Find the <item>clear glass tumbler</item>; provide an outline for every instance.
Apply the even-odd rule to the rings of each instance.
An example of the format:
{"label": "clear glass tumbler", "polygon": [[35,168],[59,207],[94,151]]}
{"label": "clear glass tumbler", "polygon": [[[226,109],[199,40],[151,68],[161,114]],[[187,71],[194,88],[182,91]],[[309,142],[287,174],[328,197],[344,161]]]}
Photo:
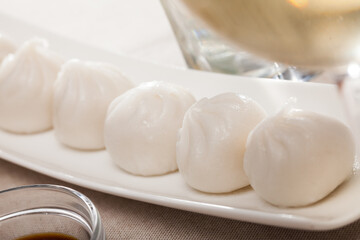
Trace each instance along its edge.
{"label": "clear glass tumbler", "polygon": [[287,69],[276,63],[261,59],[247,53],[232,45],[212,31],[203,24],[190,13],[180,1],[176,0],[160,0],[160,1],[167,16],[188,67],[201,70],[246,76],[253,77],[283,78]]}
{"label": "clear glass tumbler", "polygon": [[295,67],[281,64],[258,57],[253,54],[243,50],[222,37],[211,29],[192,13],[189,10],[180,0],[160,0],[160,1],[169,21],[183,56],[189,68],[207,71],[238,75],[250,77],[257,77],[281,79],[300,81],[309,81],[319,76],[320,71],[308,71],[300,70]]}
{"label": "clear glass tumbler", "polygon": [[85,196],[79,192],[66,187],[54,185],[28,185],[0,191],[0,235],[2,240],[13,240],[24,236],[41,233],[59,233],[71,236],[79,240],[105,240],[105,234],[98,211],[92,202]]}

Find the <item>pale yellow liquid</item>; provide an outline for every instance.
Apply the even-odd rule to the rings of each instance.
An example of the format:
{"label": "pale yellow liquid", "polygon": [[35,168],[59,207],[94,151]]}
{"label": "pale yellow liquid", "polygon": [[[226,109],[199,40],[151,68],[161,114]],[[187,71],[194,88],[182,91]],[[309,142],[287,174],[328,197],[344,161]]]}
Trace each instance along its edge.
{"label": "pale yellow liquid", "polygon": [[309,68],[321,68],[338,65],[344,65],[351,61],[360,61],[360,0],[183,0],[190,9],[206,23],[216,31],[243,49],[267,59],[284,63],[291,65]]}

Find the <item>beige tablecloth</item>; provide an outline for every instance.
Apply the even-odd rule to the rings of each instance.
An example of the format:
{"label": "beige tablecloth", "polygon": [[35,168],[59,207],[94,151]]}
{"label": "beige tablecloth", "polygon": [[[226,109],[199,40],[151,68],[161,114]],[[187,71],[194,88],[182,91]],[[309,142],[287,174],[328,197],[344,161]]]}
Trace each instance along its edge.
{"label": "beige tablecloth", "polygon": [[178,210],[127,199],[106,194],[86,189],[51,178],[2,160],[0,160],[0,190],[12,187],[31,184],[58,184],[70,187],[79,191],[86,195],[92,200],[99,210],[107,236],[108,240],[123,239],[360,239],[360,220],[354,223],[340,229],[322,232],[317,232],[287,229],[231,220]]}

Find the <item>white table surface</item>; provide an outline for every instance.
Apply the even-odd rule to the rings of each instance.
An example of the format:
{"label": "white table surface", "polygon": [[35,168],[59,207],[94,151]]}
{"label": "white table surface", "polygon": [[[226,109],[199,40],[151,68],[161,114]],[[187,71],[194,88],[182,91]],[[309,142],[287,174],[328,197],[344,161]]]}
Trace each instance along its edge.
{"label": "white table surface", "polygon": [[161,64],[179,67],[186,67],[174,35],[159,1],[157,0],[42,0],[0,0],[0,13],[6,14],[57,34],[107,50],[128,55],[148,61]]}

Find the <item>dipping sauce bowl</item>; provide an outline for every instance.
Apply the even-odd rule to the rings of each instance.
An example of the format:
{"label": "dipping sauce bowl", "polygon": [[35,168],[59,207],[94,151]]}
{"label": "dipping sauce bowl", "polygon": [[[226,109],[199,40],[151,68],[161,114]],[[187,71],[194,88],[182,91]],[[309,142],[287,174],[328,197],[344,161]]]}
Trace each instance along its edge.
{"label": "dipping sauce bowl", "polygon": [[[102,225],[100,216],[94,204],[83,194],[70,188],[56,185],[49,185],[33,185],[17,187],[0,191],[0,232],[1,240],[30,239],[36,239],[35,234],[45,234],[49,235],[55,233],[60,236],[67,235],[73,238],[55,238],[59,239],[96,240],[105,240],[105,233]],[[32,238],[28,235],[35,236]]]}

